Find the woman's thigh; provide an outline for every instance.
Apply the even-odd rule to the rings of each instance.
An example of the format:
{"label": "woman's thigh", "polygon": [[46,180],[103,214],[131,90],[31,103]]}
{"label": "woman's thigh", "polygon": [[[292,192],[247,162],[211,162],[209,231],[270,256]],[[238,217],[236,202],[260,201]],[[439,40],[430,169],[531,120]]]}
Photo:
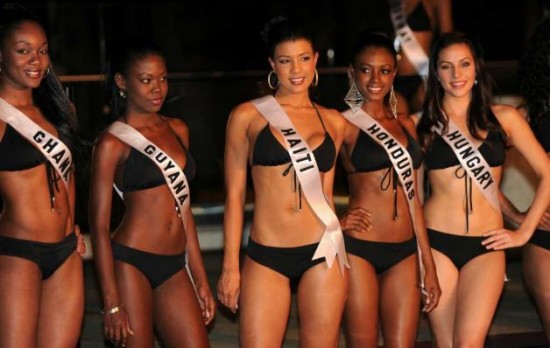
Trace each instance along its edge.
{"label": "woman's thigh", "polygon": [[196,293],[193,285],[186,269],[183,269],[153,290],[153,307],[155,328],[164,346],[169,347],[208,347],[208,337],[206,328]]}
{"label": "woman's thigh", "polygon": [[342,275],[338,260],[335,260],[331,268],[329,268],[326,262],[318,264],[305,272],[300,281],[298,288],[298,294],[297,298],[300,323],[300,347],[335,347],[338,343],[340,324],[347,296],[348,288],[348,272],[347,268]]}
{"label": "woman's thigh", "polygon": [[291,298],[289,279],[277,272],[246,257],[242,270],[240,298],[239,303],[240,342],[242,347],[259,347],[263,348],[276,347],[281,347],[286,329],[289,313]]}
{"label": "woman's thigh", "polygon": [[348,257],[351,268],[349,272],[349,283],[348,296],[345,308],[345,321],[346,343],[348,347],[371,347],[377,345],[378,337],[378,316],[379,292],[377,275],[373,266],[365,260],[357,256],[348,254]]}
{"label": "woman's thigh", "polygon": [[39,332],[38,341],[40,346],[47,347],[73,347],[77,344],[81,329],[84,312],[84,287],[82,258],[75,250],[68,259],[48,278],[43,282],[39,326]]}
{"label": "woman's thigh", "polygon": [[380,278],[380,314],[385,347],[409,347],[413,346],[416,339],[420,310],[420,291],[418,281],[418,274],[417,259],[416,255],[411,255],[386,271]]}
{"label": "woman's thigh", "polygon": [[153,296],[150,284],[145,275],[135,267],[127,263],[119,261],[115,261],[115,270],[120,300],[123,304],[128,315],[130,327],[134,333],[133,335],[128,335],[127,345],[130,347],[153,347],[154,343],[153,312]]}
{"label": "woman's thigh", "polygon": [[460,272],[457,294],[454,343],[455,346],[478,346],[482,347],[487,334],[503,289],[505,273],[505,256],[503,251],[498,251],[481,255],[473,259],[463,266]]}
{"label": "woman's thigh", "polygon": [[38,320],[41,297],[42,276],[38,267],[34,262],[23,258],[11,256],[0,255],[0,347],[31,347],[36,345],[37,339]]}

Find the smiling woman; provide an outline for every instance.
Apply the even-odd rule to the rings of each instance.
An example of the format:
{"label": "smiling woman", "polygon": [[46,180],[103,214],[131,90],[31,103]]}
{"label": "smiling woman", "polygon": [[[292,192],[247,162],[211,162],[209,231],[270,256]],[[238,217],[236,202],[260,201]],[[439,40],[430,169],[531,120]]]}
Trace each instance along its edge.
{"label": "smiling woman", "polygon": [[[222,272],[218,285],[218,299],[235,313],[240,308],[240,346],[245,347],[273,347],[282,345],[289,315],[292,285],[297,287],[298,307],[300,322],[300,346],[335,347],[338,342],[339,326],[347,291],[348,264],[341,230],[334,209],[332,197],[336,155],[342,143],[346,122],[336,110],[328,109],[311,102],[309,88],[319,83],[316,67],[318,56],[311,33],[300,22],[278,16],[267,24],[264,34],[268,52],[268,61],[272,70],[267,78],[276,95],[248,101],[234,108],[228,120],[225,153],[225,180],[227,189],[224,220],[224,259]],[[250,163],[255,195],[253,219],[246,257],[241,271],[239,263],[247,169]]]}
{"label": "smiling woman", "polygon": [[77,251],[79,232],[74,224],[75,184],[71,153],[75,140],[76,116],[54,73],[48,52],[48,41],[43,28],[36,18],[23,10],[2,8],[0,14],[0,188],[3,206],[0,222],[0,322],[0,347],[25,346],[76,347],[82,322],[84,303],[82,261]]}
{"label": "smiling woman", "polygon": [[[440,294],[434,263],[430,250],[419,198],[416,174],[422,162],[422,152],[417,140],[414,121],[407,115],[398,113],[395,104],[394,80],[397,70],[397,54],[390,40],[382,35],[368,32],[360,37],[353,50],[354,56],[349,69],[351,86],[349,95],[356,95],[361,104],[351,103],[351,109],[343,113],[353,125],[348,126],[340,155],[347,174],[350,195],[349,210],[364,209],[368,211],[371,227],[366,233],[356,227],[346,216],[342,221],[351,267],[349,293],[345,314],[346,326],[346,342],[349,347],[377,347],[379,325],[382,329],[385,346],[414,346],[418,326],[421,291],[419,284],[424,284],[424,311],[429,312],[437,305]],[[425,274],[419,272],[419,261],[424,266]]]}
{"label": "smiling woman", "polygon": [[[435,43],[431,58],[427,92],[418,129],[425,154],[431,190],[431,194],[424,204],[426,223],[442,292],[438,307],[428,315],[437,346],[483,346],[492,319],[503,288],[505,261],[503,249],[521,246],[527,242],[538,224],[550,200],[550,165],[546,154],[535,138],[524,118],[512,107],[504,105],[490,105],[491,94],[488,76],[483,60],[473,41],[461,33],[446,33]],[[525,158],[540,179],[535,199],[527,215],[516,231],[504,230],[499,201],[499,187],[506,146],[514,146]]]}

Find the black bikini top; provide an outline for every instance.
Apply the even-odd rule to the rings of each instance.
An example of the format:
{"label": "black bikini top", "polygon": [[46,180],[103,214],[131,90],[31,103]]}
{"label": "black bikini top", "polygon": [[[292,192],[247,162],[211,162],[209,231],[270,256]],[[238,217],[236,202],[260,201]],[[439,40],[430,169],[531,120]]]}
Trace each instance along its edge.
{"label": "black bikini top", "polygon": [[[60,192],[58,181],[61,179],[55,168],[50,163],[43,154],[16,130],[11,125],[6,123],[4,135],[0,142],[0,171],[18,171],[33,168],[42,164],[46,164],[46,175],[50,197],[50,205],[53,212],[55,205],[55,192]],[[60,132],[59,139],[63,142],[63,136]]]}
{"label": "black bikini top", "polygon": [[416,31],[432,31],[430,20],[422,0],[420,0],[412,12],[407,16],[407,23],[411,29],[411,30]]}
{"label": "black bikini top", "polygon": [[[443,169],[460,165],[460,163],[454,152],[444,139],[437,135],[432,142],[430,147],[425,151],[425,160],[427,168],[431,170]],[[505,149],[506,141],[501,133],[493,131],[489,131],[479,150],[484,158],[491,167],[497,167],[503,165],[505,158]]]}
{"label": "black bikini top", "polygon": [[[273,134],[268,123],[258,134],[253,151],[252,161],[252,165],[269,166],[275,166],[292,162],[288,152]],[[330,135],[326,129],[320,114],[315,107],[318,116],[325,131],[325,136],[323,142],[316,148],[312,151],[316,160],[320,172],[327,172],[333,167],[336,157],[336,151],[334,142]]]}
{"label": "black bikini top", "polygon": [[[134,148],[131,148],[124,167],[121,191],[126,192],[142,190],[160,186],[166,184],[165,178],[161,171],[151,159]],[[193,158],[179,138],[174,134],[186,154],[186,162],[183,169],[183,172],[186,176],[188,182],[192,181],[196,172],[196,167]]]}
{"label": "black bikini top", "polygon": [[[350,160],[355,169],[355,172],[371,172],[392,167],[392,163],[385,149],[374,140],[367,134],[361,130],[357,138],[355,146],[350,156]],[[418,169],[422,162],[422,150],[420,146],[416,141],[409,133],[406,129],[402,127],[407,137],[407,150],[412,159],[414,168]]]}
{"label": "black bikini top", "polygon": [[[455,172],[456,179],[464,179],[465,198],[465,217],[466,233],[469,233],[469,215],[474,212],[472,189],[472,180],[461,165],[453,150],[441,136],[437,135],[432,141],[431,145],[425,153],[425,160],[427,169],[432,170],[443,169],[452,167],[456,167]],[[504,165],[506,141],[502,133],[493,131],[489,131],[486,137],[478,149],[490,167],[497,167]]]}
{"label": "black bikini top", "polygon": [[44,163],[47,161],[43,154],[25,138],[10,125],[6,124],[5,132],[3,137],[0,142],[0,171],[18,171],[32,168]]}

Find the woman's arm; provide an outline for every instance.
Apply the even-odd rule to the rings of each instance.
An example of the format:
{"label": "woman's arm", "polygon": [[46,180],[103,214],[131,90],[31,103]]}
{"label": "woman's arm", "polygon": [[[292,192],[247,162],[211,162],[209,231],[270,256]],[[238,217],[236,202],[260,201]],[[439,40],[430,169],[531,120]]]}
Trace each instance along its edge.
{"label": "woman's arm", "polygon": [[75,181],[74,164],[70,176],[69,180],[68,193],[68,197],[70,213],[68,217],[67,224],[73,228],[74,232],[77,237],[77,251],[81,257],[84,257],[86,253],[86,246],[80,230],[79,226],[75,224],[76,197],[76,185]]}
{"label": "woman's arm", "polygon": [[216,304],[209,285],[206,271],[204,265],[197,234],[195,222],[190,208],[187,213],[187,225],[185,229],[186,237],[187,241],[186,250],[189,262],[189,269],[191,273],[202,311],[202,313],[206,326],[210,323],[214,317],[216,310]]}
{"label": "woman's arm", "polygon": [[[211,292],[202,256],[195,222],[190,208],[186,213],[186,225],[184,229],[186,236],[186,248],[189,264],[189,269],[191,273],[202,311],[205,324],[209,324],[214,317],[216,309],[216,304]],[[182,121],[178,119],[169,119],[171,127],[183,144],[189,149],[189,130],[186,124]]]}
{"label": "woman's arm", "polygon": [[112,341],[125,344],[127,334],[131,332],[127,315],[122,305],[116,282],[110,235],[110,224],[112,200],[112,191],[116,168],[121,157],[123,145],[110,134],[105,132],[101,137],[93,150],[92,159],[92,168],[90,188],[89,210],[90,233],[92,244],[95,264],[101,289],[104,309],[104,326],[105,336]]}
{"label": "woman's arm", "polygon": [[451,0],[438,0],[437,11],[438,23],[439,33],[444,33],[453,31],[453,27],[452,8]]}
{"label": "woman's arm", "polygon": [[493,249],[497,250],[524,245],[528,241],[541,220],[550,202],[550,162],[549,158],[534,136],[528,124],[518,111],[510,106],[500,105],[493,106],[493,111],[506,132],[508,136],[509,143],[516,148],[527,161],[539,179],[539,181],[534,199],[531,206],[519,228],[513,233],[503,229],[492,231],[486,234],[489,238],[485,239],[483,243],[489,249]]}
{"label": "woman's arm", "polygon": [[[421,200],[422,183],[419,184],[419,177],[424,177],[421,172],[424,168],[421,166],[419,170],[415,171],[415,196],[412,203],[414,206],[414,212],[415,232],[421,255],[421,261],[425,271],[424,278],[424,300],[425,304],[423,308],[423,312],[429,312],[437,306],[441,293],[437,275],[436,268],[428,238]],[[415,121],[410,117],[405,116],[398,118],[401,125],[417,140],[416,126]]]}
{"label": "woman's arm", "polygon": [[224,220],[224,255],[222,271],[217,287],[218,297],[222,304],[234,312],[237,312],[240,292],[240,270],[239,261],[243,224],[243,212],[246,195],[247,163],[249,148],[249,142],[247,134],[249,116],[254,106],[245,104],[236,108],[231,114],[227,123],[224,162],[224,171],[226,194]]}

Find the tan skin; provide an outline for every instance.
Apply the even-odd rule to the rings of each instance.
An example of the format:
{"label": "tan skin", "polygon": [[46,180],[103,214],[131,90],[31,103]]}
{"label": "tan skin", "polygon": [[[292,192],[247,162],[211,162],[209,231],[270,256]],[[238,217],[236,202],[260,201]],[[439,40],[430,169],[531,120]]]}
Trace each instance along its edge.
{"label": "tan skin", "polygon": [[[550,163],[547,156],[536,140],[524,118],[513,108],[505,105],[494,105],[490,107],[507,135],[509,145],[515,146],[531,166],[540,180],[533,203],[523,222],[516,231],[510,231],[503,228],[502,214],[496,211],[484,197],[477,187],[473,188],[473,213],[469,215],[470,227],[469,235],[487,237],[482,243],[486,248],[496,251],[475,257],[459,270],[454,265],[445,255],[433,249],[433,253],[442,290],[442,294],[438,307],[428,315],[438,348],[459,346],[482,347],[497,305],[503,286],[505,262],[503,249],[520,246],[527,242],[544,213],[550,198]],[[471,98],[471,92],[476,76],[475,62],[470,49],[466,44],[454,44],[442,50],[439,55],[437,65],[437,74],[445,94],[442,103],[445,112],[457,125],[462,132],[467,133],[466,117]],[[464,190],[463,180],[455,177],[455,167],[429,171],[432,193],[424,206],[427,227],[454,235],[464,235],[465,223],[463,202]],[[497,183],[501,180],[502,167],[491,167],[493,177]],[[485,137],[487,132],[482,132],[480,136]]]}
{"label": "tan skin", "polygon": [[[432,30],[426,31],[413,31],[418,42],[427,54],[429,54],[435,35],[452,31],[453,30],[452,11],[451,0],[403,0],[404,4],[404,9],[407,16],[411,14],[419,3],[422,2],[430,20]],[[397,74],[400,76],[413,76],[418,74],[414,66],[406,55],[402,52],[400,52],[401,59],[399,60]],[[409,105],[409,110],[416,110],[420,109],[424,96],[424,86],[420,85]]]}
{"label": "tan skin", "polygon": [[[546,337],[550,344],[550,281],[547,276],[547,265],[550,264],[550,251],[537,245],[528,242],[523,248],[522,263],[523,276],[527,287],[535,300],[540,317],[542,321]],[[526,219],[526,212],[520,212],[502,193],[500,197],[501,205],[504,215],[515,223],[519,225]],[[544,214],[539,224],[538,229],[546,232],[550,232],[550,208]],[[525,117],[527,117],[527,110],[519,106],[518,110]],[[550,157],[550,152],[546,154]]]}
{"label": "tan skin", "polygon": [[[110,223],[113,183],[121,187],[123,170],[131,148],[111,134],[106,132],[98,138],[93,154],[90,205],[91,234],[105,310],[124,304],[121,310],[116,313],[104,316],[104,332],[106,337],[118,346],[141,347],[154,347],[154,328],[164,345],[170,347],[209,347],[205,324],[212,322],[216,306],[210,290],[199,247],[195,224],[191,212],[187,211],[188,226],[183,227],[181,219],[176,212],[174,199],[167,185],[124,193],[125,214],[111,237],[115,242],[132,248],[162,255],[173,255],[187,252],[190,270],[196,287],[196,296],[191,279],[184,268],[153,290],[145,275],[129,264],[113,260],[111,244]],[[167,93],[167,74],[164,59],[157,55],[151,54],[134,62],[125,75],[117,72],[116,79],[118,87],[125,90],[127,95],[127,109],[122,120],[139,131],[144,136],[163,150],[183,168],[187,160],[186,154],[178,140],[189,148],[189,130],[182,121],[165,117],[157,114]]]}
{"label": "tan skin", "polygon": [[[0,255],[0,347],[73,347],[77,345],[84,309],[83,273],[81,256],[76,250],[50,277],[44,280],[37,264],[24,258]],[[74,207],[75,197],[74,174],[71,174],[68,189],[60,182],[59,192],[55,192],[55,210],[51,209],[46,176],[46,164],[20,171],[0,171],[0,192],[4,206],[0,221],[0,235],[13,238],[42,242],[53,243],[61,241],[74,230]],[[52,134],[58,135],[56,128],[46,119],[41,111],[33,102],[32,90],[40,85],[45,72],[50,63],[46,36],[42,28],[35,22],[25,21],[15,28],[2,43],[0,53],[0,64],[2,68],[0,83],[0,97],[19,110],[41,127]],[[0,120],[0,139],[4,136],[6,124]]]}
{"label": "tan skin", "polygon": [[[420,290],[418,284],[418,263],[416,255],[411,255],[381,274],[377,275],[373,265],[361,258],[348,253],[351,267],[350,276],[349,295],[345,311],[347,343],[348,347],[375,347],[378,343],[378,312],[386,347],[409,347],[414,346],[417,331],[420,307]],[[348,180],[350,196],[349,210],[360,208],[369,212],[371,226],[367,232],[353,228],[346,219],[342,219],[342,227],[348,235],[358,239],[381,242],[404,242],[414,237],[414,231],[406,198],[402,186],[398,188],[397,209],[398,219],[393,219],[393,211],[394,197],[391,189],[384,191],[380,189],[380,184],[388,169],[361,173],[357,172],[350,160],[360,131],[358,127],[351,125],[346,129],[346,136],[340,153],[344,167],[348,173]],[[389,92],[396,72],[394,56],[384,48],[376,47],[366,47],[357,57],[349,71],[364,99],[362,109],[372,117],[403,145],[407,147],[407,138],[403,128],[416,138],[415,124],[408,116],[400,115],[396,120],[383,100]],[[425,229],[419,197],[414,200],[419,228],[417,236],[423,256],[422,260],[427,271],[424,280],[427,294],[423,311],[430,312],[437,304],[440,294],[435,267]]]}
{"label": "tan skin", "polygon": [[[246,102],[233,110],[228,121],[225,152],[225,177],[227,191],[224,222],[224,258],[222,274],[218,283],[218,299],[235,313],[240,308],[240,346],[245,347],[280,347],[285,334],[291,300],[291,291],[289,281],[285,276],[246,257],[242,269],[242,278],[239,263],[239,254],[243,224],[243,207],[245,202],[247,171],[258,134],[268,123],[250,103]],[[281,176],[288,164],[276,166],[253,166],[251,170],[255,195],[255,207],[251,230],[251,238],[262,245],[278,247],[296,247],[320,242],[324,227],[304,199],[301,210],[297,210],[297,196],[293,189],[292,175]],[[342,275],[337,259],[329,269],[325,261],[307,270],[300,280],[297,292],[298,311],[300,319],[300,347],[336,347],[338,342],[340,320],[347,294],[347,270]],[[303,38],[293,41],[284,41],[275,46],[274,56],[268,59],[281,84],[274,95],[302,137],[313,150],[323,142],[325,132],[309,97],[308,89],[314,77],[314,71],[318,56],[310,42]],[[338,151],[343,140],[346,122],[337,111],[317,106],[326,127]],[[322,186],[329,202],[332,202],[334,166],[328,173],[321,173]],[[280,143],[285,143],[276,130],[271,130]]]}

